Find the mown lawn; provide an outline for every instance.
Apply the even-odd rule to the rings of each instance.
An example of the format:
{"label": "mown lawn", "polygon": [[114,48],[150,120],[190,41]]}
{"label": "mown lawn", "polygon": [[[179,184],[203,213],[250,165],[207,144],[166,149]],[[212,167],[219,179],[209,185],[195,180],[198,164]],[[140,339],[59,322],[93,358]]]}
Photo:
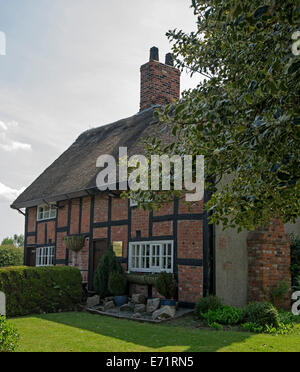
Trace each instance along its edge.
{"label": "mown lawn", "polygon": [[191,318],[155,325],[89,314],[73,312],[16,318],[8,320],[18,329],[21,336],[20,344],[18,350],[24,352],[88,352],[92,351],[97,352],[186,352],[238,351],[243,352],[249,351],[282,352],[300,352],[300,325],[297,325],[295,334],[285,336],[275,336],[232,331],[214,331],[195,328],[195,324]]}

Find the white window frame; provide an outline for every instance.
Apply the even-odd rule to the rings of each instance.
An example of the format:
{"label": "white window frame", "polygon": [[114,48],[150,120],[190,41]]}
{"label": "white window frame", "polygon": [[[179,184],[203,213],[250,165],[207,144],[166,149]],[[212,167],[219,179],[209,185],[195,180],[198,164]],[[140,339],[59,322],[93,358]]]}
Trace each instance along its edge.
{"label": "white window frame", "polygon": [[36,248],[36,267],[54,266],[55,252],[55,247],[53,246],[49,246],[45,247],[40,247]]}
{"label": "white window frame", "polygon": [[[174,261],[174,240],[168,240],[166,241],[145,241],[129,242],[129,271],[134,272],[148,272],[153,273],[168,272],[173,273]],[[149,258],[143,254],[144,250],[143,246],[150,246],[149,263],[150,261],[149,268],[141,267],[144,266],[145,258]],[[168,258],[171,257],[171,268],[167,268],[163,266],[164,258]],[[171,254],[164,255],[164,244],[167,245],[171,244]],[[132,261],[135,258],[138,263],[138,267],[133,267]],[[159,247],[159,251],[157,255],[157,247]],[[138,255],[136,254],[138,250]],[[168,249],[168,247],[165,248]]]}
{"label": "white window frame", "polygon": [[[46,220],[55,219],[57,214],[57,207],[55,203],[51,203],[49,204],[43,204],[38,206],[37,209],[37,221],[42,221]],[[43,209],[47,208],[48,210],[46,211]],[[48,215],[46,218],[46,213],[48,213]],[[56,213],[53,213],[54,212]]]}

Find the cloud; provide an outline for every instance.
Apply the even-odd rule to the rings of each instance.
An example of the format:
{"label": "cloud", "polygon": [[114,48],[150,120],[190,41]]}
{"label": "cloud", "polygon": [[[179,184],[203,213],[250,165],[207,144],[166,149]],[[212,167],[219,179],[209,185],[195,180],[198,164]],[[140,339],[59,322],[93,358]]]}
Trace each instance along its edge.
{"label": "cloud", "polygon": [[20,190],[14,189],[7,186],[0,182],[0,200],[2,199],[7,200],[11,202],[15,200],[25,189],[26,188],[21,188]]}
{"label": "cloud", "polygon": [[31,145],[29,144],[13,140],[8,132],[12,129],[18,127],[18,123],[16,122],[11,122],[5,123],[2,121],[0,121],[0,149],[1,149],[7,152],[15,151],[20,150],[24,150],[26,151],[31,150]]}

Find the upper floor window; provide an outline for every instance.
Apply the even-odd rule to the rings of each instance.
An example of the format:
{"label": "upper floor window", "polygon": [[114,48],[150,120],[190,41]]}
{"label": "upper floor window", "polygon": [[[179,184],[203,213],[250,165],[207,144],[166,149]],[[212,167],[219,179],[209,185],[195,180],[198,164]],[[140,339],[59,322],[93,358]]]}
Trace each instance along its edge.
{"label": "upper floor window", "polygon": [[129,271],[148,272],[159,272],[164,271],[169,272],[173,272],[173,241],[159,241],[155,242],[135,242],[129,243]]}
{"label": "upper floor window", "polygon": [[56,218],[57,210],[57,208],[55,204],[48,204],[50,205],[44,204],[46,205],[42,205],[38,206],[37,215],[37,219],[38,221],[50,219]]}

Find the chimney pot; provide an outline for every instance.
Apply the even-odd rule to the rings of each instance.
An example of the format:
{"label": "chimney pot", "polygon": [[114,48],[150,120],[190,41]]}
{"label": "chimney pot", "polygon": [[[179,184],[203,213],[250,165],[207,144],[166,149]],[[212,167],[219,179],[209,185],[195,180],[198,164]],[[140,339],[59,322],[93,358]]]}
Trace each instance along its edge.
{"label": "chimney pot", "polygon": [[159,49],[156,47],[152,47],[150,50],[150,61],[152,60],[159,61]]}
{"label": "chimney pot", "polygon": [[174,66],[174,59],[172,54],[171,53],[167,53],[169,54],[166,54],[165,60],[165,64],[167,65]]}

